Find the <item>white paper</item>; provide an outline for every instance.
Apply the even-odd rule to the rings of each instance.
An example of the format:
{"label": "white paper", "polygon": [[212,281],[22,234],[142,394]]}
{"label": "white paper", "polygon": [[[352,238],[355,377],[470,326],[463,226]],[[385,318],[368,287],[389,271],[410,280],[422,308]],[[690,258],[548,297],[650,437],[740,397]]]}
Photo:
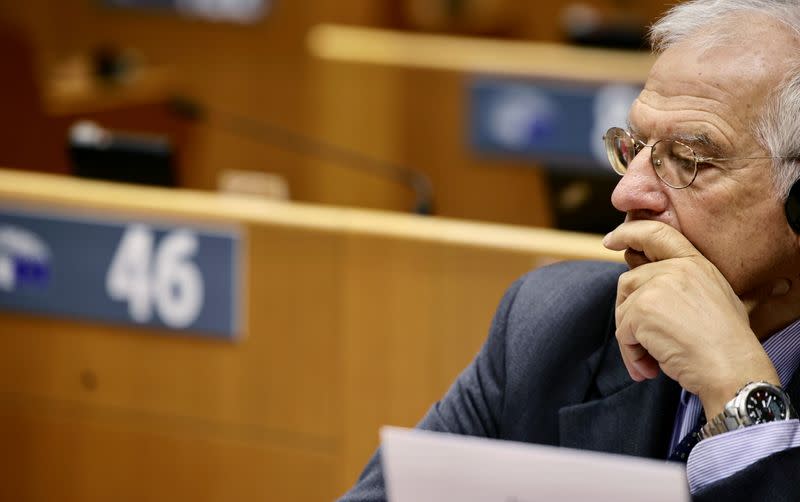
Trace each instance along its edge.
{"label": "white paper", "polygon": [[684,466],[677,463],[569,449],[384,426],[381,430],[382,462],[390,502],[439,502],[451,500],[464,502],[607,501],[685,502],[690,500]]}

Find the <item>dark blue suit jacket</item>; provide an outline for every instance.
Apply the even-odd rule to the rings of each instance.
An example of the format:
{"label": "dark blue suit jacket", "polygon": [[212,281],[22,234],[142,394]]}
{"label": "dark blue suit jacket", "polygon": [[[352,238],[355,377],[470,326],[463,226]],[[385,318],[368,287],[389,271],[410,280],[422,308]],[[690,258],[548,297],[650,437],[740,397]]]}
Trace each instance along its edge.
{"label": "dark blue suit jacket", "polygon": [[[680,391],[678,384],[662,374],[657,379],[636,383],[630,378],[623,364],[615,336],[614,308],[618,276],[627,269],[624,265],[595,262],[569,262],[538,269],[518,280],[506,293],[495,315],[488,339],[475,359],[458,378],[445,396],[430,409],[418,426],[422,429],[663,459],[667,457]],[[794,448],[767,458],[697,494],[695,500],[800,500],[800,448]],[[386,499],[378,451],[369,462],[356,485],[340,501],[381,501]],[[794,403],[800,403],[800,379],[795,378],[787,390]]]}

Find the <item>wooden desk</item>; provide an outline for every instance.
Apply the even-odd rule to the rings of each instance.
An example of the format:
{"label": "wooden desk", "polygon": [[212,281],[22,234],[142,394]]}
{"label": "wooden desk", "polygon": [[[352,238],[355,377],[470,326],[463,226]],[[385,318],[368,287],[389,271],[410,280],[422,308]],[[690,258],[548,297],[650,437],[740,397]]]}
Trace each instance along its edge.
{"label": "wooden desk", "polygon": [[0,198],[5,204],[69,213],[98,214],[131,219],[158,217],[176,221],[239,225],[245,233],[246,279],[243,291],[246,338],[234,344],[166,332],[0,311],[0,441],[4,453],[0,460],[0,499],[19,501],[192,500],[201,501],[260,500],[331,500],[351,484],[377,443],[377,429],[382,424],[413,425],[476,353],[485,336],[496,304],[511,281],[532,267],[560,258],[621,259],[602,248],[599,237],[414,216],[227,197],[211,193],[114,185],[40,174],[0,171]]}
{"label": "wooden desk", "polygon": [[506,40],[414,33],[362,27],[328,24],[320,24],[309,33],[308,44],[311,53],[322,60],[365,65],[377,65],[470,73],[484,73],[584,81],[589,80],[640,83],[656,59],[652,54],[594,48],[578,47],[555,43]]}

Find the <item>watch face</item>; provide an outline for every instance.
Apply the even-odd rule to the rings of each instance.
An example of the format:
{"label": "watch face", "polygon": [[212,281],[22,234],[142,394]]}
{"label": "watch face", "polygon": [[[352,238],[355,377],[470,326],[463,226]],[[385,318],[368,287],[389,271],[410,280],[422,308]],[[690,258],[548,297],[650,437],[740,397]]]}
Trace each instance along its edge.
{"label": "watch face", "polygon": [[778,420],[783,420],[787,418],[787,410],[786,405],[780,395],[771,389],[767,388],[758,388],[748,395],[745,403],[748,416],[755,424],[770,422]]}

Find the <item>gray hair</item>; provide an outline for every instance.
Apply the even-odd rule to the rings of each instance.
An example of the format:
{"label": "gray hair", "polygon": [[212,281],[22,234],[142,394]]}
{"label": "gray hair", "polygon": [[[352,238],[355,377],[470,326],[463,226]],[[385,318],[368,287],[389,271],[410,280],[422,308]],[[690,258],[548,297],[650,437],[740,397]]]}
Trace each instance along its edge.
{"label": "gray hair", "polygon": [[[729,15],[758,13],[775,19],[800,35],[800,6],[797,0],[691,0],[674,7],[650,28],[650,41],[654,52],[660,53],[674,45],[690,38],[697,43],[710,47],[735,39],[736,34],[724,29],[713,29],[714,25],[723,28],[718,21]],[[800,58],[796,58],[791,64],[791,68],[787,75],[769,95],[759,118],[752,126],[755,137],[769,152],[772,157],[784,157],[774,161],[773,180],[776,193],[782,200],[786,198],[793,183],[800,178]]]}

